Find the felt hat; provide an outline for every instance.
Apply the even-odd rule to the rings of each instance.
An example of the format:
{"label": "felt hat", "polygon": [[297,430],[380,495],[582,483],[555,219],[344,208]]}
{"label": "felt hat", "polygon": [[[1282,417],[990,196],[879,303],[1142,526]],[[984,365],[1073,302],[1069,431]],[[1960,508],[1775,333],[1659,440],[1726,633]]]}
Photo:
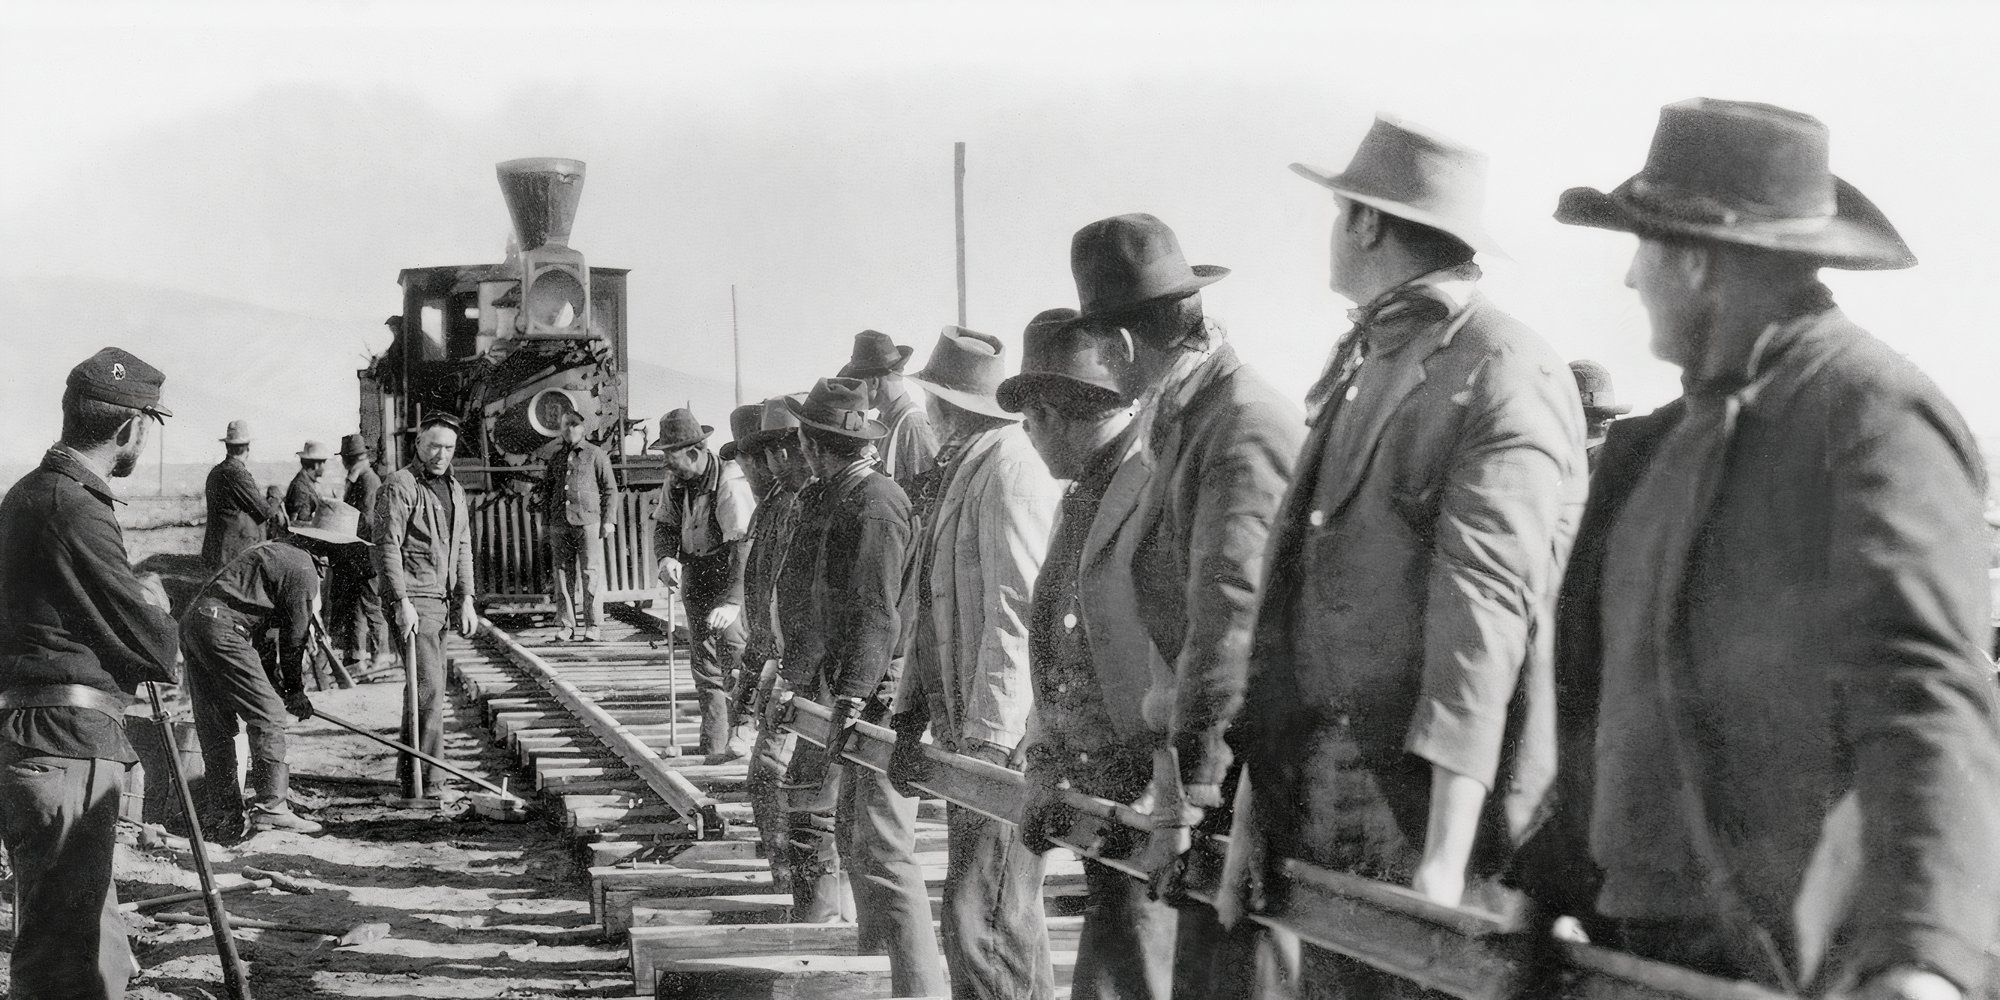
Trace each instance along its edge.
{"label": "felt hat", "polygon": [[804,400],[786,397],[787,405],[803,425],[836,434],[864,440],[877,440],[887,435],[887,428],[879,421],[869,417],[870,407],[866,386],[857,378],[835,377],[820,379]]}
{"label": "felt hat", "polygon": [[849,362],[839,370],[839,377],[866,378],[901,372],[914,352],[911,347],[896,345],[888,335],[871,329],[855,334]]}
{"label": "felt hat", "polygon": [[924,369],[910,377],[930,393],[971,412],[1009,420],[1019,419],[1019,415],[1002,407],[994,396],[1005,375],[1004,345],[997,336],[946,325]]}
{"label": "felt hat", "polygon": [[809,398],[807,393],[798,393],[769,398],[762,405],[759,429],[751,435],[751,441],[755,447],[762,449],[794,438],[800,422],[793,408],[792,403],[802,404]]}
{"label": "felt hat", "polygon": [[1639,173],[1607,193],[1583,186],[1563,192],[1554,215],[1558,222],[1650,236],[1668,236],[1754,247],[1812,258],[1825,266],[1844,269],[1898,269],[1913,266],[1917,259],[1885,215],[1858,190],[1829,171],[1829,128],[1812,116],[1769,104],[1697,98],[1662,107],[1646,163]]}
{"label": "felt hat", "polygon": [[250,426],[246,420],[230,420],[226,427],[225,436],[219,440],[226,445],[249,444],[253,440]]}
{"label": "felt hat", "polygon": [[724,443],[717,453],[723,461],[733,460],[747,449],[755,446],[750,437],[761,425],[762,404],[744,404],[734,408],[730,414],[731,441]]}
{"label": "felt hat", "polygon": [[999,405],[1012,412],[1020,412],[1036,399],[1061,396],[1083,399],[1106,408],[1131,401],[1118,384],[1117,373],[1130,362],[1124,341],[1115,328],[1077,320],[1077,311],[1061,307],[1040,312],[1026,327],[1021,372],[1001,382],[996,394]]}
{"label": "felt hat", "polygon": [[355,508],[341,501],[330,501],[320,505],[310,525],[293,525],[288,529],[292,534],[327,543],[339,545],[369,544],[358,535],[360,512]]}
{"label": "felt hat", "polygon": [[1483,226],[1483,212],[1486,195],[1487,157],[1479,151],[1413,123],[1387,115],[1378,115],[1345,170],[1337,173],[1302,163],[1290,164],[1292,171],[1341,195],[1394,216],[1450,234],[1478,251],[1505,256]]}
{"label": "felt hat", "polygon": [[701,443],[713,432],[713,427],[699,422],[688,408],[678,408],[665,414],[660,418],[657,439],[646,449],[653,451],[671,451]]}
{"label": "felt hat", "polygon": [[331,458],[332,454],[323,442],[317,441],[306,441],[302,450],[295,453],[302,461],[325,461]]}
{"label": "felt hat", "polygon": [[161,371],[128,352],[116,347],[105,347],[70,370],[65,390],[81,397],[139,410],[158,421],[173,415],[160,403],[165,375]]}
{"label": "felt hat", "polygon": [[1588,358],[1570,362],[1569,367],[1578,388],[1580,400],[1585,413],[1595,421],[1629,413],[1632,406],[1619,403],[1616,398],[1610,373],[1600,364]]}
{"label": "felt hat", "polygon": [[1229,274],[1228,268],[1211,265],[1188,265],[1175,234],[1163,221],[1147,213],[1120,215],[1094,222],[1077,231],[1072,238],[1071,267],[1079,298],[1079,314],[1085,318],[1113,314],[1153,301],[1186,297]]}
{"label": "felt hat", "polygon": [[370,455],[370,449],[360,433],[351,433],[343,436],[338,454],[344,458]]}

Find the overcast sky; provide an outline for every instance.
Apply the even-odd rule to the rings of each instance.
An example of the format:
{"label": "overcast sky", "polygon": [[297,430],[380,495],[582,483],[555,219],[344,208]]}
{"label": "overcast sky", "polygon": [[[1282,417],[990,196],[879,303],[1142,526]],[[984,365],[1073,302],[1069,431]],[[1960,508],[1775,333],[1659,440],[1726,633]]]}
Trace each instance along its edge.
{"label": "overcast sky", "polygon": [[[1851,314],[1933,374],[1983,435],[2000,439],[2000,346],[1988,301],[2000,211],[1994,4],[1872,3],[978,4],[48,4],[0,3],[0,236],[0,283],[57,274],[202,293],[321,320],[339,344],[338,384],[396,309],[398,267],[497,260],[508,230],[491,165],[514,155],[568,155],[589,163],[573,244],[593,263],[632,268],[631,333],[640,356],[728,381],[729,286],[738,286],[750,394],[801,389],[838,366],[853,331],[876,326],[917,347],[920,362],[954,312],[950,144],[967,141],[971,325],[1010,339],[1042,308],[1076,303],[1066,255],[1073,230],[1103,215],[1150,210],[1176,227],[1191,260],[1235,269],[1206,296],[1244,354],[1296,397],[1315,375],[1348,307],[1325,287],[1329,195],[1285,170],[1293,159],[1339,168],[1378,109],[1416,119],[1492,154],[1489,225],[1514,258],[1488,266],[1488,292],[1571,356],[1603,360],[1641,412],[1674,395],[1674,371],[1648,357],[1643,311],[1622,283],[1631,237],[1558,226],[1548,216],[1565,186],[1611,187],[1639,168],[1660,105],[1696,95],[1771,101],[1814,113],[1832,126],[1834,168],[1883,207],[1923,262],[1908,273],[1831,275]],[[54,373],[100,346],[105,335],[50,316],[16,317],[0,357],[61,356]],[[159,338],[170,387],[214,372],[172,338]],[[51,411],[59,391],[37,368],[3,395]],[[320,406],[329,439],[352,427],[351,393]],[[245,408],[284,411],[300,402],[276,391]],[[240,349],[285,357],[286,344],[251,344]],[[0,460],[41,446],[10,440]]]}

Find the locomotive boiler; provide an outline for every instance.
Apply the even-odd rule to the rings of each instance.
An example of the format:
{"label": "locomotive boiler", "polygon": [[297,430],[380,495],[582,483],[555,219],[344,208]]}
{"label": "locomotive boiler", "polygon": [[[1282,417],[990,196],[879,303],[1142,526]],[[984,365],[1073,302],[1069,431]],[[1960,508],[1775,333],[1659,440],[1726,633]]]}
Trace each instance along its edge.
{"label": "locomotive boiler", "polygon": [[585,164],[561,157],[508,160],[497,165],[499,184],[513,224],[513,240],[500,263],[405,268],[399,272],[402,311],[388,320],[392,343],[360,373],[360,429],[389,469],[408,462],[419,421],[439,411],[456,416],[463,428],[453,468],[471,500],[477,594],[484,607],[531,607],[546,603],[549,570],[543,525],[530,497],[557,442],[561,417],[573,406],[589,418],[589,437],[609,454],[619,486],[618,530],[605,541],[606,600],[644,602],[657,598],[648,504],[665,477],[662,462],[644,452],[642,422],[628,416],[626,269],[587,266],[581,253],[568,245],[584,178]]}

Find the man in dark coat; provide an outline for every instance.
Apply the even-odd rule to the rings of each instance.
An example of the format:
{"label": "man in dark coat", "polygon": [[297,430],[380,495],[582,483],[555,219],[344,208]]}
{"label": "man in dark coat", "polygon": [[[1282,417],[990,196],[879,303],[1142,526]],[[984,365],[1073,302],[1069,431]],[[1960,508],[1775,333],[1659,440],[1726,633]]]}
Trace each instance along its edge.
{"label": "man in dark coat", "polygon": [[212,572],[245,548],[266,538],[265,522],[281,512],[260,489],[245,464],[252,439],[246,420],[231,420],[227,426],[225,437],[221,439],[226,449],[225,459],[212,468],[207,477],[204,491],[207,511],[202,557]]}
{"label": "man in dark coat", "polygon": [[62,401],[63,435],[37,468],[14,485],[0,504],[0,835],[13,861],[16,901],[9,996],[20,998],[120,998],[134,967],[112,879],[121,783],[138,757],[125,736],[123,713],[141,683],[172,683],[177,652],[176,628],[157,577],[138,577],[129,564],[107,479],[131,475],[147,443],[149,424],[171,415],[159,402],[164,375],[128,352],[107,347],[72,370]]}
{"label": "man in dark coat", "polygon": [[[381,602],[380,587],[366,546],[344,546],[331,556],[327,582],[327,622],[334,644],[356,668],[372,654],[376,667],[383,667],[397,655]],[[357,532],[362,541],[369,541],[372,531],[372,514],[382,481],[372,466],[370,451],[360,434],[344,435],[339,453],[345,467],[344,503],[363,513]]]}
{"label": "man in dark coat", "polygon": [[895,344],[887,334],[867,329],[854,336],[850,360],[839,372],[839,376],[860,379],[868,388],[871,404],[888,432],[877,446],[877,468],[903,488],[908,496],[915,497],[918,479],[935,467],[939,443],[925,409],[914,401],[904,383],[903,372],[914,350],[908,346]]}
{"label": "man in dark coat", "polygon": [[662,451],[669,475],[655,512],[654,547],[662,581],[685,584],[681,595],[690,630],[691,662],[701,714],[701,733],[697,752],[722,760],[731,759],[732,707],[729,690],[742,665],[744,584],[750,548],[747,534],[757,503],[741,470],[706,448],[705,439],[712,430],[683,407],[661,417],[659,438],[650,449]]}
{"label": "man in dark coat", "polygon": [[[546,470],[536,492],[549,547],[553,595],[558,615],[558,638],[562,640],[600,641],[604,579],[604,541],[615,533],[618,490],[608,454],[586,437],[588,426],[584,414],[573,407],[562,417],[560,437],[548,453]],[[582,613],[578,614],[579,590]]]}
{"label": "man in dark coat", "polygon": [[1601,670],[1590,848],[1603,877],[1595,905],[1616,944],[1641,954],[1803,995],[1950,1000],[1988,988],[1985,951],[2000,924],[2000,731],[1991,668],[1982,653],[1986,611],[1982,460],[1962,419],[1926,376],[1844,316],[1817,277],[1818,268],[1907,268],[1915,260],[1883,214],[1827,168],[1827,128],[1812,117],[1767,105],[1699,99],[1665,107],[1643,172],[1608,194],[1580,187],[1562,195],[1558,221],[1635,233],[1640,243],[1627,279],[1650,315],[1655,353],[1684,369],[1680,403],[1611,434],[1600,470],[1627,496],[1601,496],[1586,527],[1597,576],[1566,587],[1566,662]]}
{"label": "man in dark coat", "polygon": [[306,441],[301,451],[296,453],[301,466],[287,487],[284,506],[287,519],[294,523],[312,523],[322,499],[318,492],[318,485],[330,454],[324,444],[318,441]]}

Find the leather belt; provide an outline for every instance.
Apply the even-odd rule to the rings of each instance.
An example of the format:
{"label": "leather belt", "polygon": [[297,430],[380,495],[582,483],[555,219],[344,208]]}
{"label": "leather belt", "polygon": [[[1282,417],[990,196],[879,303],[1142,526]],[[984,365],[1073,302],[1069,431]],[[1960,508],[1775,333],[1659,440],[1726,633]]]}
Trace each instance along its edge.
{"label": "leather belt", "polygon": [[75,684],[24,685],[0,692],[0,710],[38,708],[71,707],[90,709],[109,715],[122,718],[126,707],[135,701],[126,695],[108,693],[97,688]]}

